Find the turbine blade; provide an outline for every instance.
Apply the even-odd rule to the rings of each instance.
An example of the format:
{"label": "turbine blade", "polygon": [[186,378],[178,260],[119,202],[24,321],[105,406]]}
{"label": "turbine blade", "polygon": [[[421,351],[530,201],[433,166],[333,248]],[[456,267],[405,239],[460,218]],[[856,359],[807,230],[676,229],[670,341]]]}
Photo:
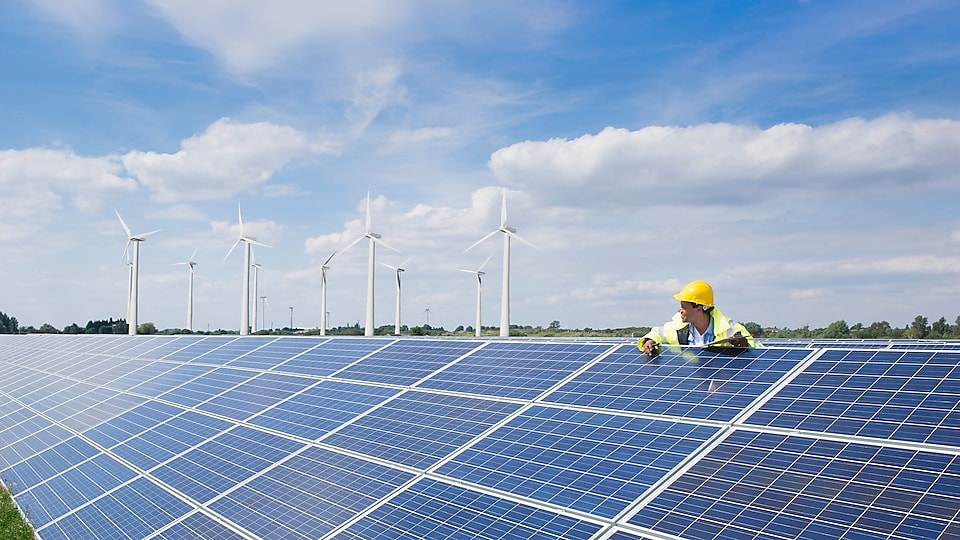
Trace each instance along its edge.
{"label": "turbine blade", "polygon": [[370,233],[372,228],[371,215],[370,194],[368,190],[366,201],[366,207],[365,230],[366,233]]}
{"label": "turbine blade", "polygon": [[466,249],[465,249],[463,253],[465,253],[499,232],[500,232],[500,228],[491,232],[476,242]]}
{"label": "turbine blade", "polygon": [[506,199],[507,191],[505,188],[502,193],[502,198],[501,221],[501,227],[504,227],[506,224],[507,218]]}
{"label": "turbine blade", "polygon": [[238,204],[238,221],[240,232],[240,236],[243,236],[243,228],[242,215],[239,201]]}
{"label": "turbine blade", "polygon": [[261,246],[262,247],[272,247],[268,245],[260,242],[252,238],[246,237],[241,237],[241,241],[243,241],[253,245]]}
{"label": "turbine blade", "polygon": [[134,238],[138,240],[144,240],[147,236],[163,231],[161,230],[156,230],[149,232],[136,235],[132,236],[132,238]]}
{"label": "turbine blade", "polygon": [[413,255],[411,255],[399,265],[398,266],[397,268],[403,270],[413,257]]}
{"label": "turbine blade", "polygon": [[476,272],[481,272],[483,269],[485,267],[492,257],[492,255],[488,255],[488,256],[485,260],[479,267]]}
{"label": "turbine blade", "polygon": [[364,236],[361,236],[348,245],[347,247],[339,251],[342,253],[348,250],[355,245],[366,238],[365,234]]}
{"label": "turbine blade", "polygon": [[131,232],[129,228],[122,218],[117,210],[115,209],[116,214],[121,223],[122,226],[128,238],[131,236]]}
{"label": "turbine blade", "polygon": [[224,256],[224,260],[225,262],[235,248],[242,242],[242,239],[238,239],[228,251],[225,257]]}
{"label": "turbine blade", "polygon": [[540,249],[538,247],[533,244],[515,233],[509,231],[505,231],[505,234],[507,234],[512,237],[536,249]]}
{"label": "turbine blade", "polygon": [[379,262],[377,263],[392,270],[396,271],[398,268],[387,264],[382,262]]}
{"label": "turbine blade", "polygon": [[338,251],[334,251],[324,262],[322,266],[325,266],[332,261],[332,259],[336,256],[337,252]]}
{"label": "turbine blade", "polygon": [[371,239],[376,243],[378,243],[387,248],[397,252],[398,253],[402,254],[403,252],[391,246],[379,238],[371,236]]}
{"label": "turbine blade", "polygon": [[193,252],[188,260],[188,262],[194,262],[194,259],[198,251],[199,247],[200,246],[196,246]]}

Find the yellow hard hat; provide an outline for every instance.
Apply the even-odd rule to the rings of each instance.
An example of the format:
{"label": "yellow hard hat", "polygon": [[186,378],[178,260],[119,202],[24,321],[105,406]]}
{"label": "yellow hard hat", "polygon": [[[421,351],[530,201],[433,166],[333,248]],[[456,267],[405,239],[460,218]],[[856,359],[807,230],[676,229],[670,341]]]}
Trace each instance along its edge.
{"label": "yellow hard hat", "polygon": [[680,301],[685,301],[709,307],[713,307],[714,303],[714,295],[712,287],[706,282],[697,280],[691,282],[684,286],[681,291],[674,295],[674,298]]}

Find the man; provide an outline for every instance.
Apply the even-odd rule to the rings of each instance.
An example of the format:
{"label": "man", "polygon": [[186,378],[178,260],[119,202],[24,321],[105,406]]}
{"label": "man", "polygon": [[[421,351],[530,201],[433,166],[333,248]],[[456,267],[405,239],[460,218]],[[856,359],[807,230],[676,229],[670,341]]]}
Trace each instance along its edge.
{"label": "man", "polygon": [[729,339],[729,345],[737,347],[756,347],[751,333],[741,324],[733,321],[721,313],[714,305],[714,296],[712,287],[704,281],[692,281],[673,297],[680,301],[679,309],[670,322],[664,324],[662,332],[656,326],[638,341],[638,346],[648,357],[658,354],[660,345],[664,343],[676,345],[705,345],[718,340]]}

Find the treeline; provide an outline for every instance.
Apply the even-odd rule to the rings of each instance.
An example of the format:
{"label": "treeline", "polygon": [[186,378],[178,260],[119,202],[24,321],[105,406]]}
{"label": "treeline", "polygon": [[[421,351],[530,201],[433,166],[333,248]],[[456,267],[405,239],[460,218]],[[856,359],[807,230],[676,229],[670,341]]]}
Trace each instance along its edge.
{"label": "treeline", "polygon": [[[844,320],[838,320],[823,328],[812,328],[805,326],[796,329],[773,327],[764,327],[754,322],[743,323],[752,334],[759,338],[802,339],[960,339],[960,314],[951,325],[944,316],[930,324],[927,317],[919,315],[909,324],[898,328],[885,321],[880,321],[865,325],[861,323],[850,325]],[[113,319],[90,321],[82,327],[74,323],[60,329],[46,323],[37,328],[30,326],[19,326],[17,319],[0,312],[0,334],[33,333],[66,334],[126,334],[128,330],[127,321]],[[511,325],[510,336],[522,337],[640,337],[651,329],[643,326],[613,329],[563,329],[559,321],[553,321],[547,326],[533,326]],[[410,327],[403,325],[400,332],[404,335],[427,336],[471,336],[475,334],[473,326],[459,326],[453,331],[427,325]],[[138,325],[138,334],[237,334],[237,330],[191,331],[177,328],[158,330],[152,321]],[[358,324],[328,329],[327,335],[363,335],[363,328]],[[285,328],[273,330],[261,330],[255,334],[318,334],[316,329]],[[376,328],[375,335],[392,335],[395,329],[394,325],[384,325]],[[484,326],[481,334],[485,336],[495,336],[500,333],[497,326]]]}

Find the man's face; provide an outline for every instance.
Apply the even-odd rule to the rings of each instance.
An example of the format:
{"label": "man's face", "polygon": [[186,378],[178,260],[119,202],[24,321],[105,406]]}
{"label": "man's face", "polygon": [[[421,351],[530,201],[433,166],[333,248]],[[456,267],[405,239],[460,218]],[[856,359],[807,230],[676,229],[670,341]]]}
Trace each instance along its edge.
{"label": "man's face", "polygon": [[698,305],[691,302],[681,301],[678,311],[681,316],[681,320],[684,322],[689,322],[689,318],[693,315],[694,311],[700,309]]}

